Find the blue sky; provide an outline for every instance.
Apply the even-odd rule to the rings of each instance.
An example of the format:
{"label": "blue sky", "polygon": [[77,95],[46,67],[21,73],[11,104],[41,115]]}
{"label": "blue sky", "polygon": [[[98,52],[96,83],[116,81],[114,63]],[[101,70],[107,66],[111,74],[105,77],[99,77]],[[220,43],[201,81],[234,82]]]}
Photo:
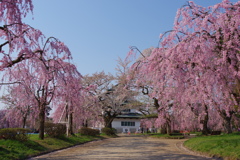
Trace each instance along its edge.
{"label": "blue sky", "polygon": [[[157,46],[160,34],[172,28],[174,19],[177,9],[186,4],[186,0],[33,0],[34,8],[33,19],[25,19],[26,23],[40,30],[48,37],[53,36],[61,40],[70,48],[73,56],[73,61],[76,65],[80,73],[84,75],[102,71],[109,72],[115,74],[115,69],[118,57],[124,58],[127,54],[129,50],[129,46],[136,46],[141,50],[148,48],[152,46]],[[221,2],[221,0],[195,0],[194,2],[202,6],[209,6]],[[231,2],[235,2],[238,0],[231,0]]]}

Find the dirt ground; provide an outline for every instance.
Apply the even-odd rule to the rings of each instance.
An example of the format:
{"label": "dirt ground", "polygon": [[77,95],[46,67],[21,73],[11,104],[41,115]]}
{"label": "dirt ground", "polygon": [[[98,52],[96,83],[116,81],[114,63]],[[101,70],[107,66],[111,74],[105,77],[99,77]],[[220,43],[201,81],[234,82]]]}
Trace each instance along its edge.
{"label": "dirt ground", "polygon": [[115,159],[124,160],[163,160],[161,159],[168,160],[196,160],[215,159],[213,158],[208,158],[199,156],[192,153],[186,150],[182,147],[182,143],[186,140],[182,139],[162,139],[148,138],[141,136],[122,136],[118,138],[105,139],[105,140],[91,142],[66,149],[54,152],[40,156],[29,159],[30,160],[96,160],[100,159],[105,160]]}

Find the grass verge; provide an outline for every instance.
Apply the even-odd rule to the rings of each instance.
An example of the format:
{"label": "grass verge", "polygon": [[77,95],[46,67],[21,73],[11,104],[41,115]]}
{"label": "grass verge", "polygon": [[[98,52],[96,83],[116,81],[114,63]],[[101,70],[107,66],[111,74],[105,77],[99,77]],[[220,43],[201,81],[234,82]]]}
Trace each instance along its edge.
{"label": "grass verge", "polygon": [[220,157],[221,157],[233,160],[240,159],[240,133],[234,133],[232,134],[228,134],[212,136],[204,136],[192,138],[184,142],[184,146],[193,151],[207,155],[211,156]]}
{"label": "grass verge", "polygon": [[101,133],[100,136],[104,138],[117,138],[119,136],[115,134],[113,135],[108,135],[104,133]]}
{"label": "grass verge", "polygon": [[72,136],[68,138],[67,137],[63,137],[59,139],[57,138],[53,138],[47,137],[43,140],[39,140],[38,135],[30,135],[30,140],[23,142],[18,141],[14,140],[0,140],[0,154],[1,160],[10,160],[21,159],[19,160],[25,159],[29,157],[41,154],[46,153],[64,148],[87,142],[99,139],[102,139],[102,137],[81,136]]}
{"label": "grass verge", "polygon": [[149,137],[158,138],[171,139],[182,139],[185,137],[182,135],[175,135],[161,134],[157,133],[159,134],[148,134]]}

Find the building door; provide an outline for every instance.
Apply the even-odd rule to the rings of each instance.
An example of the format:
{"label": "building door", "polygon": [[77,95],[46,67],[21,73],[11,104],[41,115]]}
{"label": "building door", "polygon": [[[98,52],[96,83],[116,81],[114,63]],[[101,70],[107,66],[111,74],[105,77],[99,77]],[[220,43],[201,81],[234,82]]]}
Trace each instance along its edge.
{"label": "building door", "polygon": [[128,133],[130,131],[129,128],[123,128],[123,133]]}

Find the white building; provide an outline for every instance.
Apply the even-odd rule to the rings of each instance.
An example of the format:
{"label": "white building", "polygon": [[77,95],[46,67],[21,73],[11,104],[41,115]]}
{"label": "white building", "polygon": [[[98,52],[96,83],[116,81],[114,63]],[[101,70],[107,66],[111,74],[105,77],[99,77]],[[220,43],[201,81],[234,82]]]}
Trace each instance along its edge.
{"label": "white building", "polygon": [[129,110],[124,110],[121,115],[119,115],[113,120],[112,124],[112,128],[115,128],[117,131],[117,133],[129,133],[127,132],[133,133],[140,132],[140,119],[142,115],[134,109],[127,109]]}

